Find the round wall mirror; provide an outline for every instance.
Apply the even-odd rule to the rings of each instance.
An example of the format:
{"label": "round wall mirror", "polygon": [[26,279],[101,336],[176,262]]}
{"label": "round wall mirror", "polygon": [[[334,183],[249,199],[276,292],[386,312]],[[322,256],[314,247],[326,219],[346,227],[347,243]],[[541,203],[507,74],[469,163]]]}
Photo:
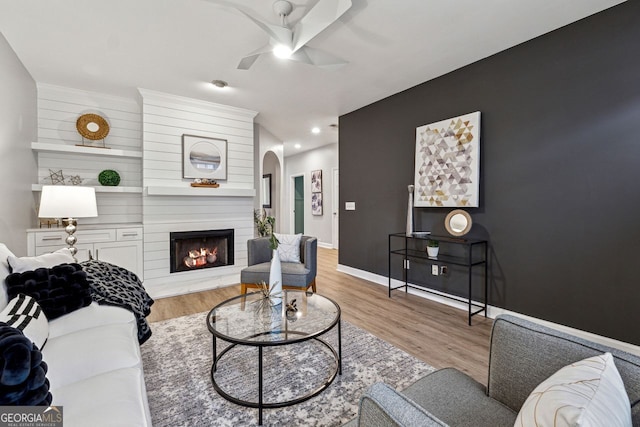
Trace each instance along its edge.
{"label": "round wall mirror", "polygon": [[445,228],[451,235],[456,236],[462,236],[466,234],[470,231],[472,224],[472,220],[469,214],[465,210],[457,209],[452,211],[446,216],[445,223]]}
{"label": "round wall mirror", "polygon": [[216,146],[205,141],[201,141],[193,145],[189,154],[189,160],[194,169],[206,174],[214,173],[221,165],[221,154],[219,150]]}

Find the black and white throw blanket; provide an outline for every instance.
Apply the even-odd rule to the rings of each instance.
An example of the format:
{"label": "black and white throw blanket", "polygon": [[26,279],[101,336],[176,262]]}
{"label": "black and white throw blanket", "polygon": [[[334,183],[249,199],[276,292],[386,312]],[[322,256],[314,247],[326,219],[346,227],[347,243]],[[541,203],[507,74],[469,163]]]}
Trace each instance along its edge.
{"label": "black and white throw blanket", "polygon": [[93,300],[100,304],[119,306],[132,311],[136,318],[138,329],[138,339],[140,344],[144,343],[152,333],[146,318],[150,313],[150,308],[154,301],[147,293],[140,280],[133,272],[107,262],[95,260],[81,262],[82,269],[87,273],[87,280],[91,288],[91,295]]}

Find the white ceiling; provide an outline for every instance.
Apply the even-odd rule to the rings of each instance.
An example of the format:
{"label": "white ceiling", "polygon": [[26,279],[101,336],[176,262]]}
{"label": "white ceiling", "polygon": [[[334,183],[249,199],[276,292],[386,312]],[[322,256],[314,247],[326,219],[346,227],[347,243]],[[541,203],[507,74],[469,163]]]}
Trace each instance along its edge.
{"label": "white ceiling", "polygon": [[[337,131],[329,127],[339,116],[622,2],[613,0],[353,0],[353,6],[337,21],[310,42],[309,46],[325,50],[348,61],[342,68],[330,70],[262,55],[250,70],[237,70],[236,66],[243,56],[267,43],[269,37],[246,17],[230,5],[236,5],[273,24],[279,23],[272,10],[272,0],[0,0],[0,30],[35,80],[39,82],[131,97],[137,96],[136,87],[144,88],[259,111],[257,122],[285,143],[285,154],[295,153],[294,144],[299,142],[305,150],[337,141]],[[320,0],[291,0],[295,7],[288,23],[294,23]],[[231,85],[225,90],[215,90],[209,81],[221,78]],[[309,133],[312,125],[322,128],[319,136]]]}

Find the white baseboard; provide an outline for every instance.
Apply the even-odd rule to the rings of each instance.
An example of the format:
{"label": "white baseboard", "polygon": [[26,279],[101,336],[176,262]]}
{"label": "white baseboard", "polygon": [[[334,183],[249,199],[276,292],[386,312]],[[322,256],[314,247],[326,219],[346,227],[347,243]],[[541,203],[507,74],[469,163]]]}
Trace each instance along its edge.
{"label": "white baseboard", "polygon": [[330,243],[322,242],[318,241],[318,247],[329,249],[334,249],[333,245]]}
{"label": "white baseboard", "polygon": [[[498,307],[489,305],[488,310],[487,317],[493,319],[500,314],[508,314],[523,318],[536,323],[559,330],[563,332],[577,336],[581,338],[628,352],[635,355],[640,356],[640,346],[635,345],[621,341],[562,325],[525,315]],[[468,311],[468,306],[464,303],[449,299],[452,295],[433,290],[429,292],[424,292],[417,289],[409,288],[408,293],[456,308],[464,311]],[[383,286],[388,287],[388,277],[347,266],[338,264],[337,271],[357,277]],[[394,287],[399,286],[404,284],[404,282],[394,279],[390,282]],[[434,292],[438,295],[431,294],[430,292]],[[439,295],[446,295],[446,297]]]}

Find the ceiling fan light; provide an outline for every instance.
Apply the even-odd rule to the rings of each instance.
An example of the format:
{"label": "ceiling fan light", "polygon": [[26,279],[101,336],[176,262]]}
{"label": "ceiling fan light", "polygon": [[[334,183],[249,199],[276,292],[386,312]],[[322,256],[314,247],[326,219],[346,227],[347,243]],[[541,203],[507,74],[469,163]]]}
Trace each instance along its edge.
{"label": "ceiling fan light", "polygon": [[287,46],[282,44],[278,44],[273,48],[273,52],[276,57],[283,59],[287,59],[291,57],[292,53],[292,49]]}

